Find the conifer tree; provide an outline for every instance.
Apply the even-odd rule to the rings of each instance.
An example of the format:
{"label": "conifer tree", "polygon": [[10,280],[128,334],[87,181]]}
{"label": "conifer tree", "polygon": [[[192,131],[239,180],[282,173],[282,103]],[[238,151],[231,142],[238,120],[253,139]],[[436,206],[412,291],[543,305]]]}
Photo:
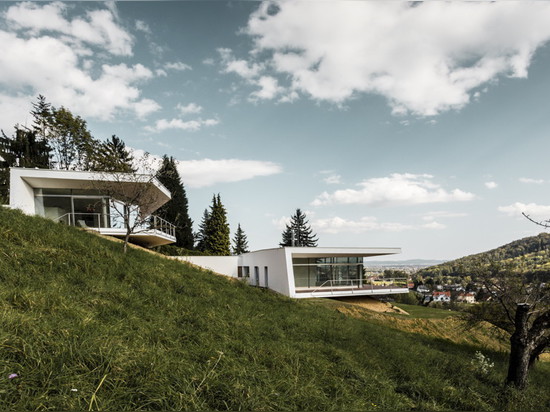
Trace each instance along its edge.
{"label": "conifer tree", "polygon": [[185,189],[181,180],[174,158],[164,155],[162,164],[156,175],[157,179],[169,190],[172,196],[171,200],[157,210],[156,214],[176,226],[176,236],[177,240],[175,245],[186,249],[193,249],[193,245],[194,241],[192,229],[192,221],[189,216],[188,211],[188,202]]}
{"label": "conifer tree", "polygon": [[202,252],[205,252],[205,244],[206,234],[208,223],[210,216],[208,209],[205,209],[203,215],[202,219],[199,225],[199,229],[195,236],[195,249]]}
{"label": "conifer tree", "polygon": [[230,231],[227,219],[225,208],[221,201],[220,194],[213,196],[212,204],[210,208],[209,217],[206,223],[206,227],[204,233],[204,251],[208,254],[222,256],[230,256]]}
{"label": "conifer tree", "polygon": [[111,139],[101,143],[97,152],[92,166],[94,170],[109,172],[114,172],[135,173],[136,169],[133,165],[134,158],[130,153],[125,144],[124,141],[115,135],[112,135]]}
{"label": "conifer tree", "polygon": [[233,253],[234,255],[238,255],[249,252],[248,247],[248,243],[246,234],[244,232],[241,227],[239,222],[237,230],[233,239]]}
{"label": "conifer tree", "polygon": [[316,247],[318,239],[313,233],[305,214],[300,209],[296,209],[296,213],[292,216],[289,224],[287,224],[285,229],[282,234],[282,241],[279,246]]}

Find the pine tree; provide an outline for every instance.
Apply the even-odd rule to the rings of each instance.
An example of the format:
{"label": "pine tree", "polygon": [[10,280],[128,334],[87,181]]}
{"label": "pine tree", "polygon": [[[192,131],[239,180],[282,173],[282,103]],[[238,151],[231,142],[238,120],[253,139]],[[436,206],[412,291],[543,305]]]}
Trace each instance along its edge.
{"label": "pine tree", "polygon": [[279,246],[316,247],[318,240],[316,234],[313,233],[305,214],[300,209],[296,209],[296,213],[292,216],[289,224],[287,224],[285,229],[282,234],[282,241]]}
{"label": "pine tree", "polygon": [[52,106],[46,99],[42,94],[37,97],[37,102],[32,103],[33,110],[29,113],[33,116],[33,128],[36,132],[39,139],[44,140],[48,140],[50,135],[53,122],[53,111]]}
{"label": "pine tree", "polygon": [[177,240],[175,245],[186,249],[193,249],[193,245],[194,241],[192,229],[192,221],[189,216],[188,211],[188,201],[185,190],[176,166],[174,158],[165,155],[161,166],[156,175],[157,179],[169,190],[172,196],[171,200],[157,210],[156,214],[176,226],[176,236]]}
{"label": "pine tree", "polygon": [[227,220],[226,211],[221,201],[219,193],[217,196],[213,196],[212,204],[204,233],[205,233],[204,242],[204,251],[211,255],[226,256],[230,256],[230,230]]}
{"label": "pine tree", "polygon": [[112,135],[111,139],[101,144],[98,150],[93,163],[93,169],[100,171],[111,172],[135,173],[137,171],[133,165],[134,159],[127,148],[123,140],[114,135]]}
{"label": "pine tree", "polygon": [[234,246],[233,247],[233,254],[236,255],[244,254],[249,252],[248,247],[247,237],[243,230],[242,229],[239,222],[237,230],[233,239]]}
{"label": "pine tree", "polygon": [[207,209],[205,209],[203,215],[201,222],[199,225],[199,229],[195,236],[195,249],[202,252],[206,251],[205,247],[206,247],[205,243],[207,227],[208,227],[208,223],[210,219],[210,215]]}

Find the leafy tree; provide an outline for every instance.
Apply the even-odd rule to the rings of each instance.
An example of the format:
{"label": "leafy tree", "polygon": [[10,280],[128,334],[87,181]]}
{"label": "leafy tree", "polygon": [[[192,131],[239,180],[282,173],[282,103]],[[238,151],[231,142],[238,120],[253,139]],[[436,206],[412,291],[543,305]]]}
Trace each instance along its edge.
{"label": "leafy tree", "polygon": [[506,380],[507,384],[523,390],[527,384],[528,373],[540,354],[550,346],[550,285],[537,279],[528,280],[524,275],[515,268],[494,262],[478,265],[477,276],[490,300],[470,308],[471,322],[486,321],[503,330],[510,333],[510,350],[509,365]]}
{"label": "leafy tree", "polygon": [[96,155],[95,151],[99,145],[88,130],[86,121],[79,116],[75,116],[67,109],[62,107],[58,109],[54,108],[52,110],[51,130],[48,139],[49,143],[53,150],[55,164],[58,169],[73,170],[91,170]]}
{"label": "leafy tree", "polygon": [[186,249],[192,249],[194,241],[192,229],[192,221],[189,216],[188,211],[188,201],[185,190],[176,166],[174,158],[165,155],[161,166],[156,175],[157,179],[169,190],[172,196],[171,200],[157,210],[156,214],[165,219],[176,226],[176,236],[177,240],[175,245]]}
{"label": "leafy tree", "polygon": [[246,234],[244,232],[241,227],[239,222],[237,230],[233,239],[233,253],[234,255],[238,255],[249,252],[248,247],[248,243]]}
{"label": "leafy tree", "polygon": [[198,239],[197,248],[202,251],[210,255],[226,256],[230,255],[230,232],[225,208],[221,201],[220,195],[213,195],[212,204],[209,211],[205,211],[199,232]]}
{"label": "leafy tree", "polygon": [[115,135],[112,135],[111,139],[104,142],[99,146],[92,165],[93,169],[108,172],[114,172],[135,173],[136,169],[133,165],[134,159],[127,148],[123,140]]}
{"label": "leafy tree", "polygon": [[285,229],[282,234],[282,241],[279,246],[316,247],[318,240],[315,234],[314,235],[305,214],[300,209],[296,209],[296,213],[292,216],[289,224],[287,224]]}

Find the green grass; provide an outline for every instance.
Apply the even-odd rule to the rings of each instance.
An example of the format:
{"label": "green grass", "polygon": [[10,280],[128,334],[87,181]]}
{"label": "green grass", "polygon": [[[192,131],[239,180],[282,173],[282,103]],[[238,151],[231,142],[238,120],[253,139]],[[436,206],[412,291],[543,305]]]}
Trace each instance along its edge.
{"label": "green grass", "polygon": [[[0,410],[284,410],[509,410],[550,409],[550,371],[547,364],[540,364],[532,374],[530,387],[525,394],[502,392],[506,369],[506,354],[429,336],[401,331],[368,320],[352,318],[317,302],[296,301],[132,248],[124,256],[121,245],[70,227],[0,208]],[[470,362],[480,349],[496,363],[489,374],[481,374]],[[19,377],[7,379],[12,372]]]}

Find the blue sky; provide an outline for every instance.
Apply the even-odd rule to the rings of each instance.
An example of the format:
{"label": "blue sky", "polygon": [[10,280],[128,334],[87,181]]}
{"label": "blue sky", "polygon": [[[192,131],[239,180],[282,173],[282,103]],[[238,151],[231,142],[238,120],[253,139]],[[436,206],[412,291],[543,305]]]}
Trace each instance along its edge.
{"label": "blue sky", "polygon": [[175,156],[187,191],[192,219],[198,224],[214,193],[220,193],[228,212],[232,234],[240,222],[253,249],[277,247],[285,221],[298,207],[306,211],[321,246],[402,247],[403,253],[396,259],[451,259],[486,250],[542,231],[520,215],[523,211],[538,219],[550,218],[549,130],[550,62],[550,2],[437,2],[417,3],[368,1],[248,2],[141,2],[1,2],[0,7],[0,127],[9,134],[14,124],[29,124],[30,104],[40,92],[57,107],[63,105],[86,119],[94,136],[103,140],[115,133],[137,152]]}

